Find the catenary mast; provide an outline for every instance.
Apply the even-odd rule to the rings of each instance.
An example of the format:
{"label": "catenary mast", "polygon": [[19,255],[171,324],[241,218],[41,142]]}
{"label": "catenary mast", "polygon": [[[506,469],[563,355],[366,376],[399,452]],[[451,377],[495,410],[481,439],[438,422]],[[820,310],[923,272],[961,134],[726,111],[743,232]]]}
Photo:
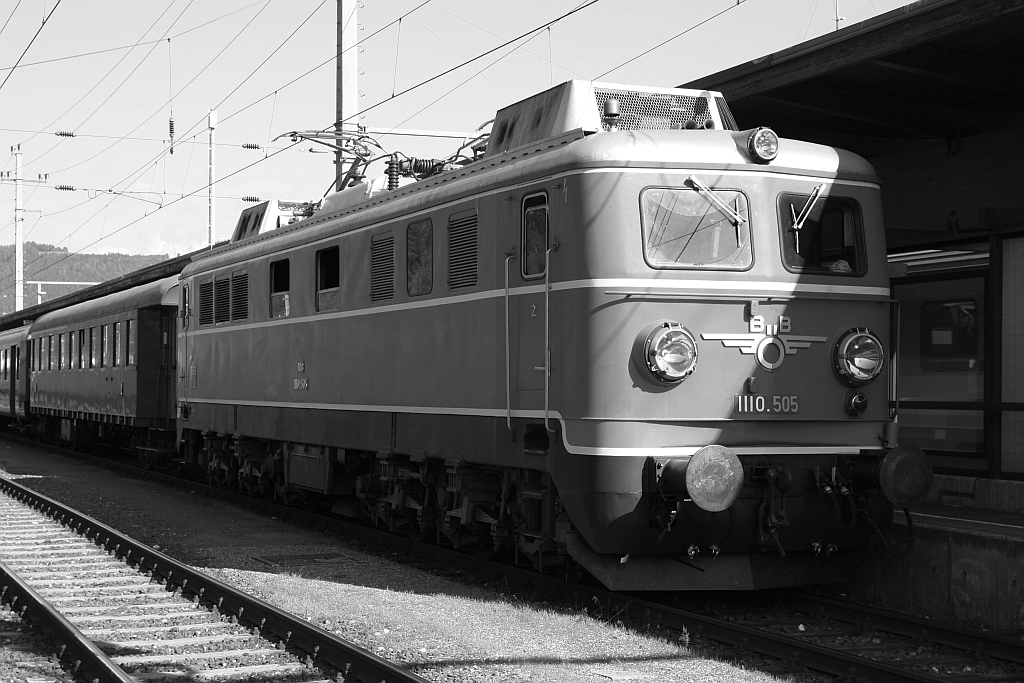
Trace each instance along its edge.
{"label": "catenary mast", "polygon": [[[354,47],[358,40],[358,31],[357,14],[358,0],[337,0],[337,51],[336,124],[335,129],[338,134],[357,131],[358,119],[356,115],[358,111],[358,48]],[[344,177],[344,154],[338,150],[335,155],[336,190],[340,190]],[[339,139],[337,144],[344,145],[343,140]]]}

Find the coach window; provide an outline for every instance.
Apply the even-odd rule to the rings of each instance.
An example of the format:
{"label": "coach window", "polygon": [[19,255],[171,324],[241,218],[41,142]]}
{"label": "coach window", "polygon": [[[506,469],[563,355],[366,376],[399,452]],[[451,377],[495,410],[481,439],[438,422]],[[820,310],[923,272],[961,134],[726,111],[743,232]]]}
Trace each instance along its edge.
{"label": "coach window", "polygon": [[7,372],[8,362],[8,350],[4,348],[0,354],[0,374],[3,380],[7,380],[8,378]]}
{"label": "coach window", "polygon": [[64,343],[64,334],[57,334],[57,367],[59,370],[65,368]]}
{"label": "coach window", "polygon": [[14,369],[15,379],[18,380],[20,379],[20,346],[18,347],[14,347]]}
{"label": "coach window", "polygon": [[99,355],[101,347],[98,341],[97,328],[92,326],[89,330],[88,350],[89,360],[89,368],[99,367]]}
{"label": "coach window", "polygon": [[340,306],[340,250],[338,246],[316,252],[317,292],[317,311],[339,310]]}
{"label": "coach window", "polygon": [[105,324],[100,327],[100,344],[99,367],[105,367],[108,362],[108,342],[109,338],[107,332],[109,327]]}
{"label": "coach window", "polygon": [[525,197],[523,203],[522,269],[522,273],[525,278],[541,277],[545,271],[546,252],[548,245],[548,214],[547,197],[545,193],[540,193]]}
{"label": "coach window", "polygon": [[410,296],[419,296],[429,294],[432,290],[433,271],[432,266],[432,224],[430,219],[425,219],[410,224],[407,229],[407,291]]}
{"label": "coach window", "polygon": [[645,260],[652,268],[667,269],[691,269],[746,270],[752,265],[752,251],[750,233],[748,204],[744,194],[736,190],[710,188],[696,180],[689,180],[693,187],[671,188],[646,188],[640,198]]}
{"label": "coach window", "polygon": [[804,272],[846,276],[863,275],[866,271],[862,222],[859,207],[854,200],[846,198],[823,197],[813,193],[809,195],[785,193],[779,196],[778,205],[783,262],[788,271],[795,272]]}
{"label": "coach window", "polygon": [[76,338],[76,334],[73,330],[68,332],[67,337],[67,369],[73,369],[76,367],[75,358]]}
{"label": "coach window", "polygon": [[282,318],[290,316],[290,263],[288,259],[271,262],[270,267],[271,292],[270,303],[271,318]]}
{"label": "coach window", "polygon": [[54,359],[53,335],[48,335],[47,342],[47,369],[52,370],[55,364]]}
{"label": "coach window", "polygon": [[79,369],[86,369],[88,361],[88,355],[86,331],[84,328],[78,331],[77,365]]}
{"label": "coach window", "polygon": [[113,322],[112,339],[112,349],[111,366],[116,367],[119,365],[121,340],[121,322]]}
{"label": "coach window", "polygon": [[136,365],[137,324],[133,324],[133,320],[125,320],[126,327],[127,349],[125,356],[125,366]]}

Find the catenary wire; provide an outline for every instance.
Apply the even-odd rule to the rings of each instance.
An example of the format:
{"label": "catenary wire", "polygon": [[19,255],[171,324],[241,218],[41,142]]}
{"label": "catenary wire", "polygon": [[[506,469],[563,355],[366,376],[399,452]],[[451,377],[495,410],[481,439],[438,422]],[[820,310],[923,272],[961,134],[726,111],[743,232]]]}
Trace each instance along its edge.
{"label": "catenary wire", "polygon": [[50,11],[48,15],[44,18],[43,22],[31,39],[25,49],[19,57],[17,61],[8,73],[7,76],[1,84],[0,82],[0,91],[4,87],[14,72],[18,67],[20,63],[47,23],[63,0],[58,0]]}
{"label": "catenary wire", "polygon": [[591,80],[598,80],[611,73],[654,51],[720,16],[740,6],[745,0],[740,0],[733,4],[703,20],[694,25],[650,48],[595,77]]}
{"label": "catenary wire", "polygon": [[17,10],[20,6],[22,0],[18,0],[14,8],[11,12],[4,24],[3,27],[0,27],[0,35],[1,37],[7,26],[10,22]]}

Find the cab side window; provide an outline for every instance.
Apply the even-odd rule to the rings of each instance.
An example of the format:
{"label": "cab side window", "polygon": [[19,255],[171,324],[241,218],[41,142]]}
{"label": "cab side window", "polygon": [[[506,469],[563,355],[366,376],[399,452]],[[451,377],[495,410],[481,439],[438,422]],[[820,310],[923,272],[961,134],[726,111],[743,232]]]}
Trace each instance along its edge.
{"label": "cab side window", "polygon": [[270,318],[281,318],[288,317],[290,313],[290,263],[288,259],[270,263]]}
{"label": "cab side window", "polygon": [[522,273],[525,278],[534,278],[543,276],[545,272],[546,252],[548,245],[548,212],[547,197],[545,192],[526,196],[523,201],[522,242]]}
{"label": "cab side window", "polygon": [[340,306],[340,248],[336,246],[316,252],[316,270],[317,310],[322,311],[338,310]]}

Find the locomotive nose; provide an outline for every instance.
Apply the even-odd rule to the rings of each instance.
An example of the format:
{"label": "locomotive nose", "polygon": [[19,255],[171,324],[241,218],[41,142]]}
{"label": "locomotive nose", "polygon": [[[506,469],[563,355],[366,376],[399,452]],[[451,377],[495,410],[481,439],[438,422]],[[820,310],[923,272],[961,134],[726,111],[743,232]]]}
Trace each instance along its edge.
{"label": "locomotive nose", "polygon": [[932,485],[933,474],[926,455],[921,449],[908,445],[900,445],[887,453],[880,464],[878,471],[878,482],[884,496],[896,507],[908,507],[921,502],[928,494]]}
{"label": "locomotive nose", "polygon": [[694,503],[702,509],[713,512],[719,512],[727,509],[735,502],[743,485],[743,468],[737,455],[731,449],[718,445],[709,445],[700,449],[688,459],[684,458],[670,460],[664,463],[659,481],[659,487],[666,492],[687,493]]}

